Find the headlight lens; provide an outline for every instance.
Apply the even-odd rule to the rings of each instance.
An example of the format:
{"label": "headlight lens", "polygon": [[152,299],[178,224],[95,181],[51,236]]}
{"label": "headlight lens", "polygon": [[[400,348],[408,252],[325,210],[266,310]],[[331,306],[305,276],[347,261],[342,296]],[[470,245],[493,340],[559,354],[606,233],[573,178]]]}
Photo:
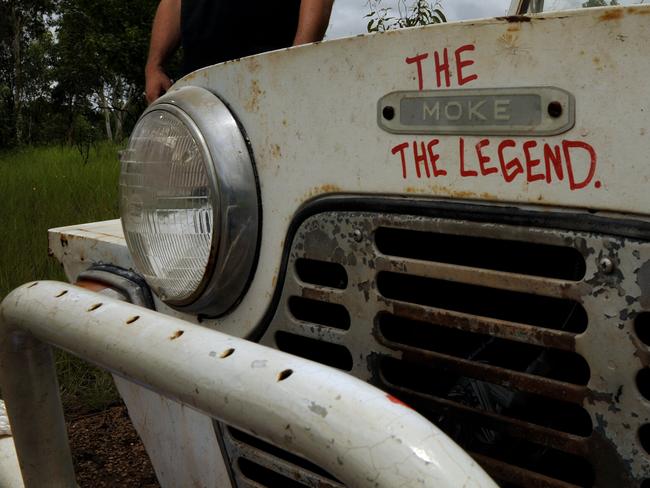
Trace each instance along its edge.
{"label": "headlight lens", "polygon": [[137,268],[157,295],[165,301],[181,303],[191,298],[201,286],[206,274],[215,237],[215,198],[208,172],[210,156],[202,141],[198,141],[185,121],[165,110],[154,110],[145,114],[136,125],[122,160],[123,165],[120,182],[122,217],[126,240]]}
{"label": "headlight lens", "polygon": [[210,91],[196,86],[185,86],[168,92],[147,109],[134,128],[127,150],[123,152],[120,182],[120,208],[124,233],[136,270],[145,278],[154,293],[167,304],[183,312],[213,317],[227,313],[239,303],[250,282],[257,258],[261,217],[258,189],[253,160],[242,128],[226,105]]}

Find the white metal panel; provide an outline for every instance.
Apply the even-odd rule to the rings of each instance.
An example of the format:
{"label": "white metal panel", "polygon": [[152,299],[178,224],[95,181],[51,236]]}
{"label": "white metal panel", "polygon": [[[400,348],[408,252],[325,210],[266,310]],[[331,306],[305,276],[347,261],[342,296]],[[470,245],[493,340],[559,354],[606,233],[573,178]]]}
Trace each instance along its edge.
{"label": "white metal panel", "polygon": [[165,397],[117,376],[114,377],[116,385],[128,408],[130,418],[146,448],[161,486],[169,488],[187,486],[201,488],[215,487],[226,488],[231,486],[227,470],[215,435],[211,418]]}
{"label": "white metal panel", "polygon": [[17,458],[14,444],[11,437],[0,438],[0,487],[5,488],[22,488],[24,486]]}

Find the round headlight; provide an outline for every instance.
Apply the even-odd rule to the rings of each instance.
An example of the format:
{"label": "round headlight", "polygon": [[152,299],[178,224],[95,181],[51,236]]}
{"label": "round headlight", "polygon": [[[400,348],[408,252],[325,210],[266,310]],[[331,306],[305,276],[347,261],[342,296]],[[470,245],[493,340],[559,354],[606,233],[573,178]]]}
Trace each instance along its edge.
{"label": "round headlight", "polygon": [[231,113],[216,96],[199,87],[185,87],[164,96],[147,109],[135,126],[127,148],[123,153],[120,181],[120,207],[124,234],[136,268],[157,295],[168,304],[183,311],[213,315],[223,314],[237,302],[247,285],[256,257],[259,219],[258,197],[252,161],[243,135]]}

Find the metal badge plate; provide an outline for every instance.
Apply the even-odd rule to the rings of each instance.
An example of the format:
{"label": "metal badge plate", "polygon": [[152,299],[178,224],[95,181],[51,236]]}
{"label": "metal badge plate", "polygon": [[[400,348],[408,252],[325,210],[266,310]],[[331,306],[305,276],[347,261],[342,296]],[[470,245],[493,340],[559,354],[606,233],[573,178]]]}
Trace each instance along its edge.
{"label": "metal badge plate", "polygon": [[569,92],[555,87],[543,87],[523,88],[470,89],[415,91],[399,91],[388,94],[378,101],[378,123],[381,128],[391,133],[406,134],[474,135],[537,135],[544,136],[561,134],[571,129],[575,122],[575,99]]}

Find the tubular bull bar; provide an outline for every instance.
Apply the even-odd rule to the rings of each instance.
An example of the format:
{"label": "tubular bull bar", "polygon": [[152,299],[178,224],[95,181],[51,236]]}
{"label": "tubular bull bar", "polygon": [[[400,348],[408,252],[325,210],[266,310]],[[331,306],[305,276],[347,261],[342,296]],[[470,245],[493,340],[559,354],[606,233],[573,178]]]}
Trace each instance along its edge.
{"label": "tubular bull bar", "polygon": [[7,296],[0,306],[0,384],[10,420],[25,487],[76,487],[51,347],[61,348],[103,368],[321,465],[349,487],[496,487],[472,458],[426,419],[386,393],[338,370],[65,283],[42,281],[23,285]]}

